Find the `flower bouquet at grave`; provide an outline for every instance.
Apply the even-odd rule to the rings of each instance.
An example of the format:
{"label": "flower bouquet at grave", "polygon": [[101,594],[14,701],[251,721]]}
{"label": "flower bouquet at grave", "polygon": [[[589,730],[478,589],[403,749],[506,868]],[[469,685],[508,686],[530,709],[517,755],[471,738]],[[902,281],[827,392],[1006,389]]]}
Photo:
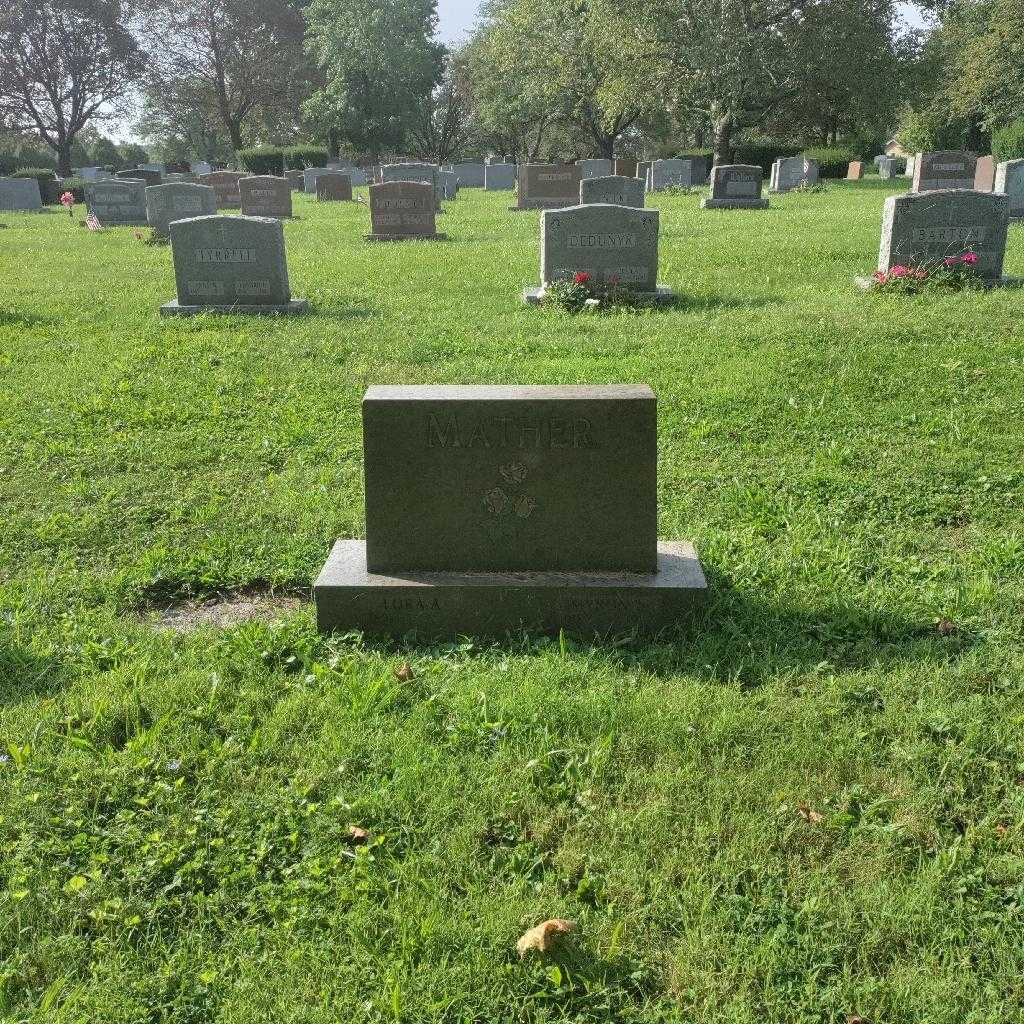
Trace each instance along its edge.
{"label": "flower bouquet at grave", "polygon": [[67,209],[69,216],[73,218],[74,214],[73,208],[75,204],[74,194],[69,191],[63,192],[59,198],[59,202]]}
{"label": "flower bouquet at grave", "polygon": [[917,265],[895,265],[888,272],[876,271],[872,277],[870,290],[874,292],[905,294],[918,294],[925,291],[940,290],[978,290],[984,287],[984,282],[977,270],[979,257],[975,252],[968,250],[958,255],[946,257]]}
{"label": "flower bouquet at grave", "polygon": [[597,310],[615,307],[637,307],[645,304],[643,294],[622,286],[617,277],[611,276],[605,284],[595,281],[592,275],[586,272],[578,272],[570,279],[553,282],[546,287],[544,294],[544,302],[559,305],[573,314],[585,310]]}

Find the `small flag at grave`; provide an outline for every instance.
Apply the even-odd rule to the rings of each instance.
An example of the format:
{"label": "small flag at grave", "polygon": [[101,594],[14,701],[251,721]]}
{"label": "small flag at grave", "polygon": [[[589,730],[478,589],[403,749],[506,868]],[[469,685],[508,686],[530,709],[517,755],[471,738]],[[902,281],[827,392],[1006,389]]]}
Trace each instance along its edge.
{"label": "small flag at grave", "polygon": [[93,231],[98,231],[103,229],[101,224],[95,214],[89,213],[86,218],[86,224],[89,229]]}

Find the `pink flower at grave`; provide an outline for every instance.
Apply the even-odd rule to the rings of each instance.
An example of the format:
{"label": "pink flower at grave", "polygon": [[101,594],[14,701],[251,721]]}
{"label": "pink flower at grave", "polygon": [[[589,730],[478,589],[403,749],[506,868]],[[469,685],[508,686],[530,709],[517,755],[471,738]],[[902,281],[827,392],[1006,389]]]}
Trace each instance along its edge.
{"label": "pink flower at grave", "polygon": [[888,275],[884,272],[880,271],[876,271],[873,275],[873,280],[879,283],[886,283],[888,279]]}
{"label": "pink flower at grave", "polygon": [[894,278],[901,278],[910,275],[910,269],[903,265],[894,265],[890,271],[890,276]]}
{"label": "pink flower at grave", "polygon": [[69,208],[74,205],[75,200],[73,194],[69,191],[65,191],[60,197],[60,203]]}
{"label": "pink flower at grave", "polygon": [[970,265],[975,264],[979,258],[977,254],[973,252],[965,252],[961,258],[963,263]]}

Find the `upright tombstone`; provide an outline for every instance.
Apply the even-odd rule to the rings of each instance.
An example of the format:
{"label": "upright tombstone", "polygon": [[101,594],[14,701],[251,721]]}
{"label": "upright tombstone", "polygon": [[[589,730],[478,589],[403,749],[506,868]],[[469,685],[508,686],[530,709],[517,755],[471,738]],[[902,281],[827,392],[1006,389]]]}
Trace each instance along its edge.
{"label": "upright tombstone", "polygon": [[217,214],[170,222],[170,234],[178,298],[160,307],[163,316],[218,312],[273,313],[292,314],[305,312],[309,306],[306,300],[291,298],[282,221],[275,219]]}
{"label": "upright tombstone", "polygon": [[[885,274],[898,265],[913,267],[928,265],[969,252],[977,254],[976,273],[990,285],[1012,283],[1002,277],[1009,218],[1009,201],[1006,195],[963,190],[939,190],[922,193],[910,192],[885,198],[878,269]],[[868,287],[871,278],[857,280],[862,287]]]}
{"label": "upright tombstone", "polygon": [[313,588],[319,629],[324,632],[355,630],[402,635],[415,631],[425,637],[504,634],[508,631],[657,632],[680,621],[706,593],[706,582],[695,549],[689,543],[657,541],[657,412],[655,395],[647,386],[615,385],[602,387],[512,386],[372,387],[363,398],[366,540],[337,540]]}
{"label": "upright tombstone", "polygon": [[905,169],[903,175],[904,178],[913,180],[915,174],[917,159],[915,155],[909,155],[905,161]]}
{"label": "upright tombstone", "polygon": [[974,187],[976,191],[992,192],[994,188],[995,174],[995,164],[994,157],[990,155],[977,158]]}
{"label": "upright tombstone", "polygon": [[580,184],[579,205],[602,204],[610,204],[640,208],[645,207],[645,195],[644,184],[638,178],[617,176],[602,176],[604,177],[584,178]]}
{"label": "upright tombstone", "polygon": [[638,161],[636,176],[646,187],[649,180],[650,172],[653,161]]}
{"label": "upright tombstone", "polygon": [[436,231],[436,198],[433,185],[425,182],[395,181],[369,186],[369,200],[371,224],[371,233],[365,237],[370,241],[398,241],[416,239],[444,240],[446,236]]}
{"label": "upright tombstone", "polygon": [[216,194],[218,209],[241,209],[241,197],[239,189],[239,183],[246,175],[239,172],[221,170],[198,176],[199,183],[213,188]]}
{"label": "upright tombstone", "polygon": [[88,211],[104,226],[140,226],[148,224],[145,181],[140,180],[103,180],[95,182],[88,182],[85,186],[85,200]]}
{"label": "upright tombstone", "polygon": [[519,166],[517,203],[516,210],[561,208],[578,204],[580,183],[582,179],[580,167],[573,165],[545,164],[525,164]]}
{"label": "upright tombstone", "polygon": [[93,181],[103,177],[105,173],[104,168],[97,166],[84,167],[79,168],[77,174],[83,181]]}
{"label": "upright tombstone", "polygon": [[449,168],[456,176],[461,187],[472,188],[485,188],[485,164],[475,162],[462,162],[453,165]]}
{"label": "upright tombstone", "polygon": [[899,168],[899,161],[893,157],[886,157],[878,164],[878,173],[880,178],[884,180],[891,180],[897,176]]}
{"label": "upright tombstone", "polygon": [[1024,159],[1017,159],[999,163],[997,168],[994,186],[994,192],[1008,196],[1009,204],[1009,215],[1012,220],[1024,219]]}
{"label": "upright tombstone", "polygon": [[213,167],[208,161],[194,161],[189,164],[190,171],[198,177],[213,172]]}
{"label": "upright tombstone", "polygon": [[457,198],[459,186],[459,180],[456,174],[452,171],[438,170],[436,177],[436,186],[439,198],[447,200],[452,200]]}
{"label": "upright tombstone", "polygon": [[792,190],[817,184],[819,177],[819,170],[817,162],[801,156],[786,158],[780,158],[775,161],[772,167],[769,190],[776,193],[784,193]]}
{"label": "upright tombstone", "polygon": [[435,187],[437,182],[438,168],[432,164],[412,163],[387,164],[382,166],[382,183],[399,181],[428,183]]}
{"label": "upright tombstone", "polygon": [[165,237],[169,235],[169,226],[173,221],[201,216],[216,214],[216,194],[212,188],[198,184],[181,182],[170,182],[157,186],[148,186],[145,191],[145,197],[148,223],[156,234]]}
{"label": "upright tombstone", "polygon": [[258,175],[241,178],[239,184],[241,211],[243,215],[257,217],[289,218],[293,216],[292,190],[287,178],[267,175]]}
{"label": "upright tombstone", "polygon": [[284,171],[284,177],[288,182],[291,190],[300,192],[304,191],[304,171],[296,169],[293,169]]}
{"label": "upright tombstone", "polygon": [[139,180],[144,181],[147,186],[156,186],[162,184],[163,176],[161,171],[143,167],[140,167],[132,169],[119,171],[113,176],[118,180]]}
{"label": "upright tombstone", "polygon": [[197,184],[197,176],[189,172],[173,172],[163,175],[163,183],[186,183]]}
{"label": "upright tombstone", "polygon": [[140,170],[150,171],[158,173],[162,176],[167,174],[166,164],[160,163],[143,163],[145,164],[138,165]]}
{"label": "upright tombstone", "polygon": [[614,161],[613,169],[615,176],[637,176],[637,161],[632,158],[616,158]]}
{"label": "upright tombstone", "polygon": [[43,205],[41,192],[38,179],[34,177],[28,178],[0,177],[0,210],[16,212],[33,212],[41,210]]}
{"label": "upright tombstone", "polygon": [[543,302],[548,285],[558,281],[571,280],[578,274],[585,273],[596,285],[616,285],[644,294],[653,301],[671,301],[673,294],[670,289],[658,286],[659,211],[604,204],[593,204],[541,212],[541,287],[525,289],[522,299],[531,305]]}
{"label": "upright tombstone", "polygon": [[317,188],[317,201],[351,201],[353,197],[352,182],[349,174],[338,171],[332,171],[318,176],[316,184]]}
{"label": "upright tombstone", "polygon": [[512,191],[516,188],[517,172],[516,164],[509,163],[488,163],[485,167],[485,180],[484,189],[490,191]]}
{"label": "upright tombstone", "polygon": [[711,170],[711,195],[701,200],[701,207],[707,209],[753,209],[762,210],[768,208],[768,200],[762,197],[763,171],[759,165],[718,165]]}
{"label": "upright tombstone", "polygon": [[325,167],[306,167],[303,172],[303,190],[305,194],[316,195],[316,183],[317,179],[321,174],[328,173],[330,169]]}
{"label": "upright tombstone", "polygon": [[862,161],[857,160],[849,162],[847,171],[846,180],[854,181],[858,181],[863,178],[864,170]]}
{"label": "upright tombstone", "polygon": [[935,151],[916,154],[913,192],[960,189],[974,190],[977,159],[975,154],[964,151]]}
{"label": "upright tombstone", "polygon": [[613,176],[613,164],[611,160],[599,158],[577,160],[576,164],[580,169],[582,179]]}
{"label": "upright tombstone", "polygon": [[645,177],[647,191],[655,192],[672,187],[690,188],[693,183],[693,161],[689,159],[674,159],[653,160]]}

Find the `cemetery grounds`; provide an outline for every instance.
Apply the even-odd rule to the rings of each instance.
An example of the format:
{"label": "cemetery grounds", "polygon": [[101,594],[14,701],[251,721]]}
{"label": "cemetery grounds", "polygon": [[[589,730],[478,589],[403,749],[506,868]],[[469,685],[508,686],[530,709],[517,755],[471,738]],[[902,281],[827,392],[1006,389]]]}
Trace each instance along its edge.
{"label": "cemetery grounds", "polygon": [[[681,297],[671,310],[572,315],[520,306],[522,286],[538,282],[538,213],[508,213],[509,194],[464,190],[437,222],[449,242],[367,245],[367,207],[294,196],[299,219],[285,225],[292,291],[314,307],[306,318],[207,317],[161,320],[156,310],[175,295],[170,253],[124,228],[91,233],[62,212],[0,215],[0,760],[0,1020],[81,1022],[562,1021],[955,1024],[1019,1020],[1024,1002],[1024,704],[1022,700],[1024,293],[1010,290],[905,298],[858,293],[852,279],[875,269],[883,200],[907,182],[829,182],[826,193],[772,196],[769,212],[699,211],[697,193],[648,199],[662,210],[660,279]],[[307,591],[334,538],[362,536],[360,397],[370,383],[650,383],[659,397],[659,536],[696,542],[712,585],[706,608],[681,632],[655,640],[522,637],[436,646],[317,635]],[[550,916],[578,922],[558,954],[518,959],[516,938]],[[1006,273],[1024,274],[1024,228],[1011,226]]]}

